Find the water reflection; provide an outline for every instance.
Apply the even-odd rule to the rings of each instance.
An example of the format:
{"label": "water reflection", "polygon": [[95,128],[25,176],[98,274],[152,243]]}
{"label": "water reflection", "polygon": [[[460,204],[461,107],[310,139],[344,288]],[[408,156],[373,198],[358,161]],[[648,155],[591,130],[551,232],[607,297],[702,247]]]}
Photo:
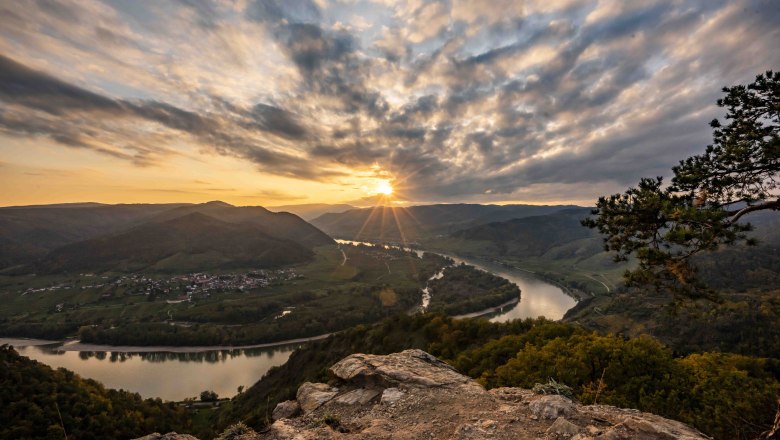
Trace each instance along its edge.
{"label": "water reflection", "polygon": [[[287,351],[283,348],[275,347],[270,348],[256,349],[238,349],[189,352],[118,352],[96,351],[79,351],[79,357],[84,360],[94,358],[100,360],[108,358],[110,362],[125,362],[137,357],[144,361],[151,362],[165,362],[169,361],[188,362],[224,363],[236,357],[243,357],[270,356],[279,351]],[[52,354],[62,354],[67,352],[63,350],[58,350],[58,347],[51,347]],[[294,348],[298,346],[291,346]]]}
{"label": "water reflection", "polygon": [[63,367],[75,372],[83,377],[97,380],[107,387],[137,392],[144,397],[158,397],[164,400],[181,400],[198,395],[202,390],[213,390],[221,397],[231,397],[235,395],[239,386],[249,387],[259,380],[272,367],[283,364],[300,344],[262,348],[244,349],[232,349],[187,353],[157,352],[134,353],[97,351],[63,351],[60,344],[33,346],[17,346],[16,350],[21,354],[55,368]]}
{"label": "water reflection", "polygon": [[499,264],[480,260],[465,260],[452,257],[457,263],[462,261],[506,279],[516,284],[521,289],[521,300],[516,304],[493,316],[490,320],[494,322],[505,322],[516,319],[535,318],[541,316],[554,320],[560,320],[568,310],[576,305],[576,300],[564,292],[560,287],[535,277],[519,269],[507,268]]}

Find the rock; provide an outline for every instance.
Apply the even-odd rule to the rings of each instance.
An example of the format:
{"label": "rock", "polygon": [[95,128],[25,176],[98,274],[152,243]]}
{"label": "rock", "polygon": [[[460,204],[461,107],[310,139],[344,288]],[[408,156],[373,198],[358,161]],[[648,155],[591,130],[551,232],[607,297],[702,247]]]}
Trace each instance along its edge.
{"label": "rock", "polygon": [[299,387],[296,396],[298,403],[304,413],[308,413],[318,408],[323,404],[334,398],[338,393],[338,388],[333,388],[325,384],[307,382]]}
{"label": "rock", "polygon": [[548,429],[546,433],[566,438],[572,437],[579,433],[580,427],[570,422],[563,417],[558,417]]}
{"label": "rock", "polygon": [[301,409],[297,401],[290,400],[279,403],[272,412],[272,418],[274,421],[282,419],[291,418],[299,414]]}
{"label": "rock", "polygon": [[382,388],[402,386],[407,387],[434,387],[455,386],[473,383],[471,379],[460,374],[452,367],[422,350],[414,349],[384,356],[376,355],[356,354],[350,355],[331,367],[330,372],[339,379],[353,383],[378,387]]}
{"label": "rock", "polygon": [[381,393],[378,390],[359,388],[338,396],[335,400],[335,402],[348,405],[357,405],[355,404],[363,405],[367,404]]}
{"label": "rock", "polygon": [[592,425],[588,425],[586,428],[587,433],[592,436],[594,436],[598,435],[602,433],[602,431],[601,429],[597,427]]}
{"label": "rock", "polygon": [[530,411],[535,416],[539,418],[552,420],[562,416],[568,417],[574,414],[574,404],[568,399],[562,396],[556,395],[545,395],[534,401],[529,404]]}
{"label": "rock", "polygon": [[[591,440],[599,439],[688,440],[706,440],[705,436],[684,424],[646,413],[602,405],[583,406],[557,395],[540,395],[518,388],[503,388],[487,391],[474,381],[420,350],[408,350],[404,352],[383,356],[357,354],[347,357],[332,367],[331,372],[340,381],[338,389],[324,384],[305,383],[298,389],[297,398],[303,413],[294,418],[278,418],[265,432],[248,434],[232,440],[331,440],[354,439],[494,439],[499,440],[546,439]],[[293,407],[293,402],[286,402],[274,411],[274,418]]]}
{"label": "rock", "polygon": [[663,418],[655,415],[640,413],[640,416],[628,416],[624,417],[622,423],[619,423],[596,438],[601,439],[629,439],[642,438],[668,440],[691,440],[699,438],[694,433],[690,433],[690,428],[683,423]]}
{"label": "rock", "polygon": [[135,439],[136,440],[199,440],[195,437],[187,434],[179,434],[175,432],[170,432],[165,434],[155,433],[151,434]]}
{"label": "rock", "polygon": [[394,404],[404,396],[404,392],[397,388],[386,388],[382,393],[381,399],[381,403],[390,405]]}

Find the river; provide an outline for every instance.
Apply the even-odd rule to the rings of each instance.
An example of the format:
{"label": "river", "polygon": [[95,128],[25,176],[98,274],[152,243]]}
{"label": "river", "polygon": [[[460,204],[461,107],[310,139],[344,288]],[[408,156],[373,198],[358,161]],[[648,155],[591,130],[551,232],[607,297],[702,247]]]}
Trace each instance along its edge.
{"label": "river", "polygon": [[300,344],[261,348],[205,351],[184,353],[160,352],[133,353],[113,351],[63,351],[62,343],[38,344],[34,341],[0,338],[0,345],[7,343],[14,345],[20,354],[55,368],[63,367],[77,373],[83,377],[97,380],[107,387],[137,392],[144,398],[158,397],[164,400],[179,401],[189,397],[197,397],[201,391],[208,390],[214,391],[221,397],[231,397],[236,395],[239,386],[249,387],[259,380],[270,368],[283,364]]}
{"label": "river", "polygon": [[[250,387],[271,368],[283,364],[294,350],[302,344],[302,340],[288,341],[290,344],[267,347],[213,349],[209,347],[128,347],[91,346],[51,341],[0,338],[0,344],[13,344],[21,354],[55,368],[64,367],[86,378],[94,379],[109,387],[137,392],[144,397],[158,397],[164,400],[179,401],[189,397],[195,397],[203,390],[213,390],[221,397],[234,397],[239,386]],[[575,301],[559,287],[539,279],[520,269],[508,268],[499,264],[480,260],[472,260],[439,253],[454,260],[456,264],[463,262],[495,274],[517,284],[521,291],[520,301],[493,310],[463,316],[485,315],[495,322],[542,316],[556,320],[561,318],[567,310],[575,305]],[[431,293],[427,288],[421,295],[423,301],[429,301]],[[336,240],[341,244],[373,244]],[[421,256],[423,251],[416,249],[405,249]],[[446,272],[434,276],[446,276]]]}
{"label": "river", "polygon": [[[455,256],[440,252],[434,252],[440,255],[450,258],[457,264],[463,263],[471,265],[504,278],[514,283],[520,288],[521,294],[520,301],[500,308],[495,311],[476,312],[462,317],[487,316],[493,322],[504,322],[516,319],[534,318],[542,316],[555,320],[561,319],[567,311],[576,304],[576,300],[566,294],[562,288],[536,277],[533,273],[520,269],[507,267],[498,263]],[[354,245],[382,246],[386,248],[393,247],[417,253],[418,257],[425,251],[417,249],[403,248],[394,246],[344,240],[336,240],[339,244]],[[424,308],[430,300],[431,291],[426,287],[422,293],[422,301]],[[439,278],[444,274],[440,271],[432,278]]]}

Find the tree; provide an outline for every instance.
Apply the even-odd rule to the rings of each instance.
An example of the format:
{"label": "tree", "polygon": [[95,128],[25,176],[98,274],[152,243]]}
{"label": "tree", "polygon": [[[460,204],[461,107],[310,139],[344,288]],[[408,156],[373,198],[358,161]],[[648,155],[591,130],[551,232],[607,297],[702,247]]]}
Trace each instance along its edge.
{"label": "tree", "polygon": [[751,226],[743,221],[744,216],[762,210],[780,210],[780,84],[780,72],[767,71],[750,84],[723,88],[725,97],[717,101],[718,106],[727,108],[724,125],[717,118],[710,123],[713,130],[713,142],[703,154],[687,158],[674,167],[671,184],[665,188],[661,177],[641,179],[638,185],[623,193],[599,198],[593,216],[582,221],[583,225],[598,229],[604,236],[605,250],[616,252],[615,261],[626,261],[632,253],[640,261],[637,269],[626,272],[627,285],[644,285],[651,284],[690,296],[709,295],[708,291],[695,277],[695,270],[690,261],[691,257],[702,252],[717,250],[720,246],[739,243],[756,244],[748,236]]}
{"label": "tree", "polygon": [[218,400],[218,395],[215,391],[205,390],[200,393],[200,400],[203,402],[214,402]]}

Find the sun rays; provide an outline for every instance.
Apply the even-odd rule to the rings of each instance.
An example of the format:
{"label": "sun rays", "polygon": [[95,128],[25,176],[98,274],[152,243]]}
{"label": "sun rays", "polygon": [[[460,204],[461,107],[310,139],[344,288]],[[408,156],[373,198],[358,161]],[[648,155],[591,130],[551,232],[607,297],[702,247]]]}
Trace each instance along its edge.
{"label": "sun rays", "polygon": [[390,181],[386,180],[379,181],[374,189],[376,195],[388,197],[394,193],[394,189]]}

